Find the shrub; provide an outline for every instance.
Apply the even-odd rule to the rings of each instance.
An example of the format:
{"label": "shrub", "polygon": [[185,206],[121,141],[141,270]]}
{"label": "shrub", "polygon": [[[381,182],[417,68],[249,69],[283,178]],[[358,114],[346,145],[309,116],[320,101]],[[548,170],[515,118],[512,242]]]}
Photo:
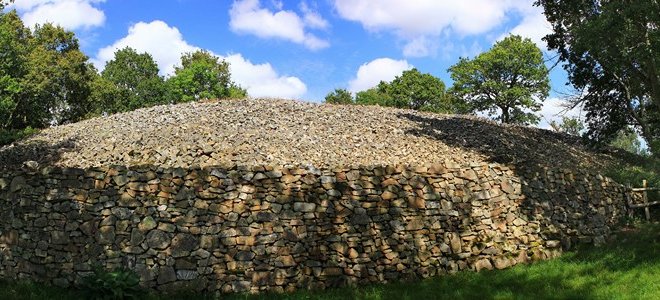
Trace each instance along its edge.
{"label": "shrub", "polygon": [[126,268],[118,268],[112,271],[110,271],[98,266],[94,268],[93,273],[84,278],[81,286],[83,291],[89,299],[140,299],[143,293],[139,286],[139,276],[133,271]]}

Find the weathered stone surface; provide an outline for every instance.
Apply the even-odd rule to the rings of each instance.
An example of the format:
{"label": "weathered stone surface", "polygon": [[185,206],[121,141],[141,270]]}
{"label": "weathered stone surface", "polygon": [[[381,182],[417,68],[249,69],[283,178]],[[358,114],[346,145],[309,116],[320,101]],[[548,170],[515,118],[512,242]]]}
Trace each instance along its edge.
{"label": "weathered stone surface", "polygon": [[189,255],[191,251],[196,250],[199,246],[199,241],[194,235],[180,233],[175,235],[171,242],[170,250],[173,257],[180,257]]}
{"label": "weathered stone surface", "polygon": [[138,229],[142,231],[142,232],[146,232],[153,229],[157,227],[157,224],[153,217],[149,216],[145,217],[145,219],[144,217],[138,225]]}
{"label": "weathered stone surface", "polygon": [[13,178],[10,184],[10,191],[13,193],[17,192],[24,188],[27,184],[25,178],[22,176],[18,176]]}
{"label": "weathered stone surface", "polygon": [[101,226],[97,234],[97,242],[100,244],[111,244],[115,242],[115,228],[112,226]]}
{"label": "weathered stone surface", "polygon": [[316,208],[316,204],[314,203],[299,202],[295,202],[294,205],[294,209],[295,211],[304,212],[313,212]]}
{"label": "weathered stone surface", "polygon": [[474,266],[477,272],[478,272],[484,269],[488,270],[492,270],[493,268],[493,267],[489,259],[480,259],[474,263]]}
{"label": "weathered stone surface", "polygon": [[159,284],[163,284],[171,282],[176,280],[177,279],[177,275],[172,267],[168,266],[161,266],[158,273],[157,279],[157,283]]}
{"label": "weathered stone surface", "polygon": [[[235,127],[233,136],[224,136],[226,143],[214,143],[215,133],[178,132],[196,141],[180,149],[162,147],[148,153],[137,151],[124,155],[153,160],[156,165],[99,167],[93,169],[51,168],[36,172],[22,170],[0,173],[0,199],[12,205],[0,206],[0,247],[4,249],[0,273],[42,278],[52,284],[56,279],[73,283],[96,261],[109,269],[123,265],[134,266],[145,287],[163,290],[189,286],[197,290],[216,291],[282,292],[302,287],[322,288],[353,283],[362,283],[430,276],[447,271],[501,269],[525,261],[554,258],[561,252],[560,237],[564,243],[599,243],[613,230],[617,219],[626,215],[625,189],[608,179],[583,172],[530,168],[519,165],[509,166],[478,159],[491,153],[468,153],[443,149],[434,156],[414,158],[403,164],[370,165],[372,158],[362,151],[392,155],[393,148],[379,146],[340,130],[335,133],[351,143],[351,164],[327,166],[281,165],[276,162],[301,158],[323,141],[305,145],[306,136],[285,144],[302,152],[285,158],[277,148],[258,150],[275,163],[262,165],[250,155],[259,138],[281,138],[278,128],[271,128],[273,136],[260,136],[249,131],[253,119],[244,119],[245,127]],[[444,125],[434,138],[445,143],[458,143],[468,152],[474,140],[452,140]],[[11,179],[22,176],[27,184],[11,192]],[[232,162],[210,168],[198,165],[202,156],[205,161]],[[337,162],[336,157],[321,150],[311,155],[328,155],[328,161]],[[233,139],[243,142],[227,153],[223,147],[234,147]],[[414,143],[427,143],[426,137],[416,137]],[[113,157],[106,161],[124,161]],[[180,167],[167,167],[170,162]]]}
{"label": "weathered stone surface", "polygon": [[163,249],[167,248],[170,244],[171,240],[170,241],[170,236],[165,232],[157,229],[149,232],[146,237],[146,241],[147,245],[149,248],[158,249]]}

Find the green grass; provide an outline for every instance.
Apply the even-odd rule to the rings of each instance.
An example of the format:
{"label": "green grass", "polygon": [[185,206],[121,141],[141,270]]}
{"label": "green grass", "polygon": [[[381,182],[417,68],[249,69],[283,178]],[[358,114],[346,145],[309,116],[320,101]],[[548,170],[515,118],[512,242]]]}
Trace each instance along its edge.
{"label": "green grass", "polygon": [[[660,299],[660,223],[643,224],[623,230],[604,247],[582,247],[566,253],[557,259],[528,265],[517,266],[506,270],[479,272],[462,272],[454,275],[440,276],[413,283],[399,283],[340,288],[314,292],[302,291],[290,294],[242,295],[221,296],[222,299],[412,299],[583,299]],[[79,299],[82,295],[79,291],[62,289],[24,282],[0,282],[0,299]],[[212,295],[192,295],[185,292],[178,295],[149,295],[143,299],[213,299]]]}

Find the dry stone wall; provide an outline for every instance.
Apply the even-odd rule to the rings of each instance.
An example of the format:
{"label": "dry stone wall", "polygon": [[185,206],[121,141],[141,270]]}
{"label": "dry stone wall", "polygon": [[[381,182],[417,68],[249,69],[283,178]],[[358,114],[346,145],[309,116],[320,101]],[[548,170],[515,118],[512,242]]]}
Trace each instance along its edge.
{"label": "dry stone wall", "polygon": [[553,257],[575,242],[602,242],[626,212],[624,188],[607,178],[583,173],[539,168],[525,170],[494,164],[460,165],[445,163],[420,167],[399,166],[327,168],[299,167],[163,168],[147,166],[131,168],[111,167],[85,169],[47,168],[34,172],[22,171],[6,172],[0,177],[0,276],[7,278],[29,278],[66,286],[75,284],[97,264],[109,269],[125,265],[138,273],[143,286],[163,290],[186,287],[198,290],[232,292],[286,291],[303,288],[323,288],[340,285],[419,278],[461,270],[502,269],[519,263]]}

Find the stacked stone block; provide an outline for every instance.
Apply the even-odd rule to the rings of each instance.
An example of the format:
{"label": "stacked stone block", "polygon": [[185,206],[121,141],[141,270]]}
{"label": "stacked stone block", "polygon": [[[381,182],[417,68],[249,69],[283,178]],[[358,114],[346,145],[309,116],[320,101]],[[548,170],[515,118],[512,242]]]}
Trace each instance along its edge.
{"label": "stacked stone block", "polygon": [[370,166],[323,168],[289,166],[182,168],[141,167],[65,168],[46,168],[33,172],[21,171],[5,172],[0,179],[0,276],[7,278],[28,278],[66,286],[75,284],[96,265],[110,269],[124,265],[139,273],[143,286],[160,290],[192,288],[202,291],[242,292],[283,291],[420,278],[462,270],[501,269],[520,263],[553,257],[576,242],[602,243],[626,212],[624,187],[599,175],[544,168],[517,169],[497,164],[480,163],[461,165],[448,163],[420,166]]}

